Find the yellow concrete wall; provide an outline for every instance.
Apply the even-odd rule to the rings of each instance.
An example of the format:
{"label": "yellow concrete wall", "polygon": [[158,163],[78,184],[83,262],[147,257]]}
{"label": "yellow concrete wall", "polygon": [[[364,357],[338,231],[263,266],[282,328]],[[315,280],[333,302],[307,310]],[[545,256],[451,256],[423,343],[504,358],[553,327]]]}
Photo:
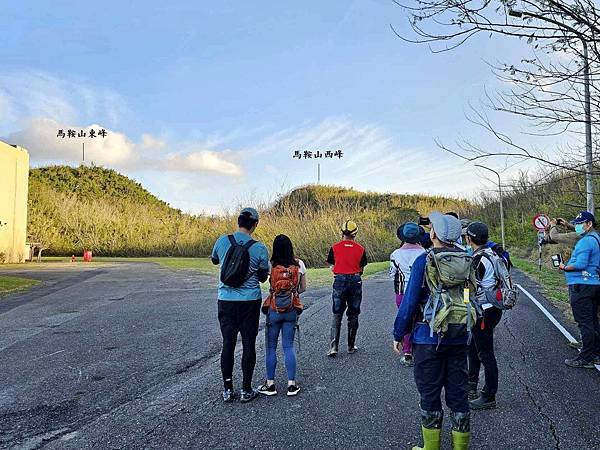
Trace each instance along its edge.
{"label": "yellow concrete wall", "polygon": [[15,147],[0,141],[0,253],[4,255],[6,262],[23,262],[26,256],[25,251],[25,246],[27,235],[28,182],[29,170],[29,156],[27,151],[19,147]]}

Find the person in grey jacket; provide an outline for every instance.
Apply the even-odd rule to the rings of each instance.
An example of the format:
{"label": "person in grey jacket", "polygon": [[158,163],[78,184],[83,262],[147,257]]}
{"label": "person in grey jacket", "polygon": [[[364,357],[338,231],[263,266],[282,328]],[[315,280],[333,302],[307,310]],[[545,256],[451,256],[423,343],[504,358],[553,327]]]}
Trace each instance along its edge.
{"label": "person in grey jacket", "polygon": [[[550,223],[550,227],[546,231],[546,242],[550,244],[562,244],[567,245],[571,247],[574,246],[581,237],[578,233],[575,232],[574,226],[564,219],[562,218],[553,218]],[[558,229],[559,225],[564,227],[570,231],[565,232],[561,233]]]}

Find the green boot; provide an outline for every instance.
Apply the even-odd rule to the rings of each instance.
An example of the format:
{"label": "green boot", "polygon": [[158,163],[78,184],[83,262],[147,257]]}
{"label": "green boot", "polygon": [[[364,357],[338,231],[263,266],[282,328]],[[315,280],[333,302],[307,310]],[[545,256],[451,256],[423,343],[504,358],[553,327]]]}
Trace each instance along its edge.
{"label": "green boot", "polygon": [[424,443],[423,447],[414,446],[412,450],[440,450],[441,444],[441,429],[431,429],[422,427],[422,432]]}
{"label": "green boot", "polygon": [[461,432],[452,430],[452,446],[453,450],[468,450],[470,441],[470,432]]}
{"label": "green boot", "polygon": [[452,450],[468,450],[470,441],[470,412],[465,413],[455,412],[451,411],[450,415],[452,426]]}
{"label": "green boot", "polygon": [[441,432],[443,417],[443,411],[429,411],[421,410],[421,418],[422,426],[421,426],[424,443],[423,447],[414,446],[412,450],[440,450],[441,444]]}

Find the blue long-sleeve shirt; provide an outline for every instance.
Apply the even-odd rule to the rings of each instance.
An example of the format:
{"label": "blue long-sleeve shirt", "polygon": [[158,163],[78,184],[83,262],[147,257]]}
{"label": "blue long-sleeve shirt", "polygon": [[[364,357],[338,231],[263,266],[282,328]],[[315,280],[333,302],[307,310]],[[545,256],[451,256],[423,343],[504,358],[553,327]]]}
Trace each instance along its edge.
{"label": "blue long-sleeve shirt", "polygon": [[[428,324],[424,322],[417,322],[413,330],[414,319],[419,310],[421,305],[425,305],[430,295],[430,291],[424,279],[427,259],[427,254],[423,254],[416,258],[413,264],[410,277],[406,288],[404,297],[399,309],[395,320],[393,334],[396,341],[401,341],[404,336],[412,332],[411,341],[415,344],[438,344],[439,336],[435,332],[432,338],[430,335],[430,328]],[[441,345],[466,345],[468,338],[468,333],[463,337],[452,339],[442,338]]]}
{"label": "blue long-sleeve shirt", "polygon": [[[565,271],[565,277],[568,285],[583,284],[600,285],[600,279],[598,275],[600,266],[600,246],[597,240],[600,240],[599,234],[593,230],[587,233],[576,243],[570,259],[566,265],[574,266],[575,271]],[[589,274],[586,276],[582,275],[585,271]]]}

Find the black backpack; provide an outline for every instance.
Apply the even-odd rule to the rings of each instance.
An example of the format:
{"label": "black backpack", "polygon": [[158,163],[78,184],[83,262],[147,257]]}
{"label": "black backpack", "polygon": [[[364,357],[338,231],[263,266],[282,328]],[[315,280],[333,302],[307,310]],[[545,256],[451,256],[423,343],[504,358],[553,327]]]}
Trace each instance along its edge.
{"label": "black backpack", "polygon": [[221,268],[220,277],[221,282],[228,286],[236,288],[241,287],[249,277],[248,275],[250,263],[249,248],[257,242],[253,240],[250,240],[242,245],[238,244],[233,235],[227,235],[231,245],[226,254]]}

